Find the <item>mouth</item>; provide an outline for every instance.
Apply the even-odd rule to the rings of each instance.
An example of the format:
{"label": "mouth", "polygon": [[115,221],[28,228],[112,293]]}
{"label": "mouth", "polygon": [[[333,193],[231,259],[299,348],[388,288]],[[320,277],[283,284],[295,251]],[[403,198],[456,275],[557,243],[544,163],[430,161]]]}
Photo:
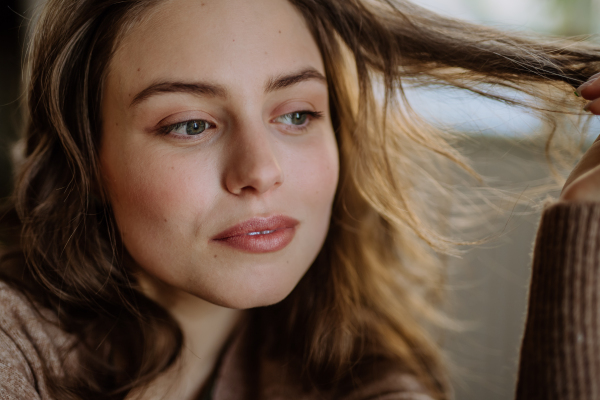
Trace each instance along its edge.
{"label": "mouth", "polygon": [[278,251],[284,248],[293,240],[299,221],[287,216],[279,215],[268,217],[255,217],[233,226],[223,231],[212,238],[211,242],[222,245],[228,246],[238,250],[250,253],[265,253]]}

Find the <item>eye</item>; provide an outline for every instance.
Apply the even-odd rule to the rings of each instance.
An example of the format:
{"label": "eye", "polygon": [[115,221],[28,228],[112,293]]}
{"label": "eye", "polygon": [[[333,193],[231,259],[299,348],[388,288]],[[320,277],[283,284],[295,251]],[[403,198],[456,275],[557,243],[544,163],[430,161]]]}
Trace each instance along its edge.
{"label": "eye", "polygon": [[306,127],[310,123],[310,119],[317,119],[322,116],[322,112],[306,111],[299,111],[295,112],[282,115],[276,118],[274,121],[300,128]]}
{"label": "eye", "polygon": [[207,124],[206,121],[198,120],[194,120],[192,121],[188,121],[185,125],[185,132],[189,135],[196,135],[201,133],[207,128]]}
{"label": "eye", "polygon": [[202,133],[207,129],[209,129],[212,125],[208,122],[204,120],[190,120],[186,121],[182,121],[182,122],[167,126],[162,129],[162,134],[172,134],[182,136],[194,136],[198,135]]}
{"label": "eye", "polygon": [[296,112],[292,113],[286,114],[278,118],[281,122],[288,122],[292,124],[293,125],[303,125],[306,121],[308,118],[308,113],[302,112]]}

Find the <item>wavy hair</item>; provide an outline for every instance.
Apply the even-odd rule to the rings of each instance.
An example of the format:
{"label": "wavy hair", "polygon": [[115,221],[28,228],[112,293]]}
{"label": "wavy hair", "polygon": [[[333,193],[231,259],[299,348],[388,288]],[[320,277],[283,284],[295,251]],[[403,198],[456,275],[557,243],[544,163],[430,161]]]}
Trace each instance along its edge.
{"label": "wavy hair", "polygon": [[[440,350],[425,328],[427,323],[444,324],[439,310],[445,271],[438,255],[451,252],[456,242],[444,236],[439,222],[446,217],[423,196],[422,182],[430,184],[439,196],[447,195],[440,183],[448,173],[447,162],[471,170],[452,145],[452,134],[429,125],[412,110],[403,89],[408,85],[447,85],[505,102],[535,109],[556,127],[559,113],[572,113],[582,101],[565,95],[600,69],[600,47],[578,40],[537,37],[504,32],[439,16],[404,0],[289,0],[303,15],[321,51],[328,79],[331,114],[340,154],[340,178],[328,236],[320,255],[290,295],[279,304],[249,311],[252,327],[260,330],[275,358],[293,360],[307,382],[325,389],[375,356],[394,360],[419,379],[435,399],[451,397]],[[23,141],[24,146],[14,190],[0,226],[5,246],[0,263],[0,274],[41,306],[56,312],[61,328],[77,337],[76,347],[83,367],[67,377],[58,377],[47,382],[57,399],[123,399],[132,389],[142,387],[171,366],[178,357],[183,341],[179,327],[166,311],[133,288],[131,275],[122,262],[126,256],[99,175],[98,148],[102,125],[100,109],[103,83],[111,58],[123,35],[160,0],[48,0],[35,24],[28,54],[26,120]],[[489,88],[509,88],[544,101],[540,104],[507,97]]]}

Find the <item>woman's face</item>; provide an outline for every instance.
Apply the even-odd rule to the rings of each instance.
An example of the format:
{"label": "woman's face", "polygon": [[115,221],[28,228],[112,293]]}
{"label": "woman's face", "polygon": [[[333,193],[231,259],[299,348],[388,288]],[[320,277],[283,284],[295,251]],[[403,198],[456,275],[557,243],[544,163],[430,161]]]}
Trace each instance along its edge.
{"label": "woman's face", "polygon": [[126,34],[111,63],[102,106],[103,133],[100,151],[102,174],[124,245],[142,272],[174,288],[226,307],[246,308],[276,303],[288,295],[316,257],[326,237],[338,176],[338,153],[329,113],[325,72],[320,53],[302,16],[285,0],[169,0],[154,9]]}

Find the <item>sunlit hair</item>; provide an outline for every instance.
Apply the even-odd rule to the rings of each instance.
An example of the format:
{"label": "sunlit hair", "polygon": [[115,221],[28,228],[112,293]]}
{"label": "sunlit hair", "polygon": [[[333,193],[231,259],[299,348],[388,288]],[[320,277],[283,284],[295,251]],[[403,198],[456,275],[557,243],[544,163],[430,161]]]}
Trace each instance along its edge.
{"label": "sunlit hair", "polygon": [[[446,85],[461,88],[506,102],[519,103],[489,88],[511,88],[543,101],[521,103],[544,114],[552,129],[559,111],[569,113],[579,104],[571,90],[600,69],[600,48],[580,41],[528,37],[448,19],[401,0],[290,0],[302,13],[322,53],[328,79],[332,120],[340,151],[341,173],[328,237],[320,255],[291,294],[278,305],[250,310],[250,328],[258,331],[271,356],[298,370],[306,383],[326,389],[377,357],[397,361],[407,372],[415,375],[435,398],[448,398],[450,393],[440,351],[423,326],[443,325],[444,317],[438,312],[445,272],[438,254],[451,253],[457,241],[444,235],[440,222],[446,217],[425,195],[448,196],[441,183],[451,171],[446,162],[470,170],[458,152],[451,147],[452,135],[423,122],[410,107],[404,93],[404,85]],[[133,276],[124,267],[125,252],[103,189],[97,158],[102,125],[100,109],[103,83],[112,56],[121,39],[160,0],[48,0],[35,26],[28,54],[26,123],[23,158],[19,161],[15,189],[1,226],[6,246],[0,266],[3,277],[39,304],[56,312],[61,328],[75,335],[82,366],[70,375],[53,377],[47,382],[57,399],[124,398],[131,389],[145,385],[174,363],[182,347],[182,333],[171,315],[132,287]]]}

